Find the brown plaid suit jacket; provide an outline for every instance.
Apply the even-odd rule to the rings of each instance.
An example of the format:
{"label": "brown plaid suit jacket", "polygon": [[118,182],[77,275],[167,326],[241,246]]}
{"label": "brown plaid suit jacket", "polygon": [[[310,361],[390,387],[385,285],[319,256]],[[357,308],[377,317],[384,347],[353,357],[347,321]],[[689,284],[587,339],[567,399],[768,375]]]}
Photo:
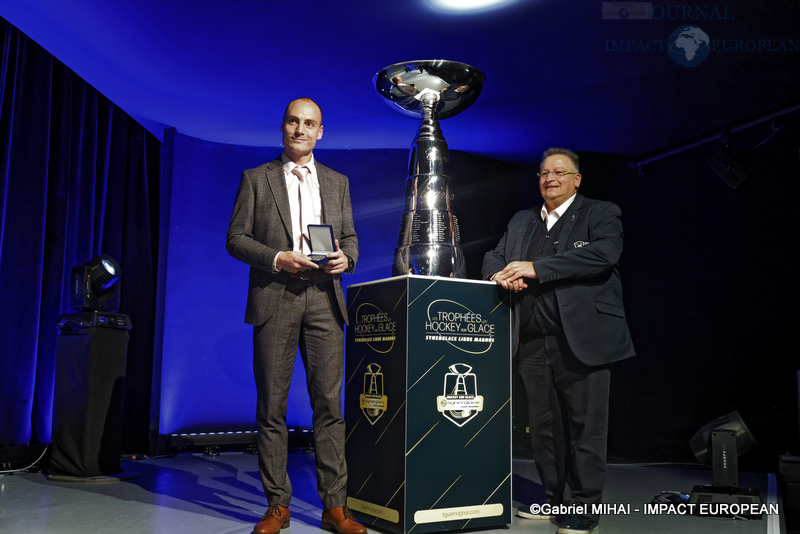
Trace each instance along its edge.
{"label": "brown plaid suit jacket", "polygon": [[[281,251],[292,250],[292,227],[289,201],[281,159],[273,161],[243,172],[228,231],[226,247],[231,256],[250,265],[249,286],[245,322],[254,325],[261,325],[270,318],[285,288],[288,276],[287,272],[273,273],[272,267],[275,256]],[[314,160],[320,185],[323,224],[331,224],[341,250],[356,263],[358,258],[358,238],[354,228],[348,178]],[[347,322],[347,313],[340,275],[334,275],[334,284],[336,295],[343,319]]]}

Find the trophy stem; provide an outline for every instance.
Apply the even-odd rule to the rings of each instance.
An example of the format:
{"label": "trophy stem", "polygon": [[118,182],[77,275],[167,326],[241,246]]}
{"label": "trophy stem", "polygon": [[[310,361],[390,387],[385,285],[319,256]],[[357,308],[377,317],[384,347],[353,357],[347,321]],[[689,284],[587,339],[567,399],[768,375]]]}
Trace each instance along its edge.
{"label": "trophy stem", "polygon": [[436,110],[439,100],[438,95],[429,92],[423,95],[420,101],[420,106],[423,112],[422,125],[430,125],[438,130],[439,127],[436,118]]}
{"label": "trophy stem", "polygon": [[452,195],[450,191],[449,162],[448,148],[436,118],[436,111],[439,101],[439,94],[425,93],[420,100],[423,116],[416,136],[410,149],[409,164],[404,211],[401,217],[401,226],[393,264],[393,276],[409,274],[462,278],[466,277],[463,254],[460,247],[460,235],[457,219],[451,210]]}

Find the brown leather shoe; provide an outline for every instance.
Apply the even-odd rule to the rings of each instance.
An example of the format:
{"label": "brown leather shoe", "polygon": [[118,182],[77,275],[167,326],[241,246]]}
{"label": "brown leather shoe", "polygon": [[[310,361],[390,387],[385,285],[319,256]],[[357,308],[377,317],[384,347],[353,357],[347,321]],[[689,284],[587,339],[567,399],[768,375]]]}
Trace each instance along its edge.
{"label": "brown leather shoe", "polygon": [[364,526],[356,521],[353,517],[351,512],[348,507],[344,506],[325,511],[322,513],[322,528],[342,534],[364,534],[368,531]]}
{"label": "brown leather shoe", "polygon": [[288,508],[278,505],[272,505],[267,511],[261,519],[255,526],[253,530],[254,534],[277,534],[281,529],[289,526],[290,522],[290,513]]}

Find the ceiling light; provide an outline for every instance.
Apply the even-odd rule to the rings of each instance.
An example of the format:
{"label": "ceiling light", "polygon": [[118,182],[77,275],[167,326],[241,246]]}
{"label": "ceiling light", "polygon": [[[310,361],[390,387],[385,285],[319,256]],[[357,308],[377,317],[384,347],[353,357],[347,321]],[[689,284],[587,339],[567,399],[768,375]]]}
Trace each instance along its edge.
{"label": "ceiling light", "polygon": [[516,0],[429,0],[430,4],[435,8],[450,11],[474,11],[492,9],[507,4],[513,3]]}

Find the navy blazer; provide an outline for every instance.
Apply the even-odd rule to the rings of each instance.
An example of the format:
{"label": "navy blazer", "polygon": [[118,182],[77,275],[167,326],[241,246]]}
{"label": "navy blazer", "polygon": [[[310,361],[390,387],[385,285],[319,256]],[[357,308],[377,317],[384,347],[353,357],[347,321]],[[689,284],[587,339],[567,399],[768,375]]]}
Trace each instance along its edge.
{"label": "navy blazer", "polygon": [[[289,274],[284,271],[273,274],[272,267],[275,256],[280,252],[293,249],[291,213],[281,157],[273,161],[243,172],[228,231],[226,247],[231,256],[250,265],[249,288],[245,319],[248,324],[261,325],[270,318],[286,286]],[[359,255],[358,238],[354,228],[348,178],[319,163],[314,159],[319,180],[323,223],[332,225],[334,236],[339,242],[340,249],[356,263]],[[341,274],[333,275],[335,291],[343,321],[347,323],[347,312],[344,293],[341,284]]]}
{"label": "navy blazer", "polygon": [[[564,214],[561,231],[557,237],[557,253],[533,262],[541,284],[552,284],[555,290],[562,327],[570,347],[577,358],[585,364],[596,366],[627,358],[635,355],[625,316],[619,267],[619,259],[622,252],[623,235],[620,209],[614,203],[589,199],[579,194]],[[487,277],[501,270],[511,261],[525,261],[536,225],[545,224],[541,219],[540,208],[521,211],[514,215],[497,247],[485,255],[482,268],[483,277]],[[521,299],[517,293],[512,293],[512,323],[516,347],[518,336]]]}

